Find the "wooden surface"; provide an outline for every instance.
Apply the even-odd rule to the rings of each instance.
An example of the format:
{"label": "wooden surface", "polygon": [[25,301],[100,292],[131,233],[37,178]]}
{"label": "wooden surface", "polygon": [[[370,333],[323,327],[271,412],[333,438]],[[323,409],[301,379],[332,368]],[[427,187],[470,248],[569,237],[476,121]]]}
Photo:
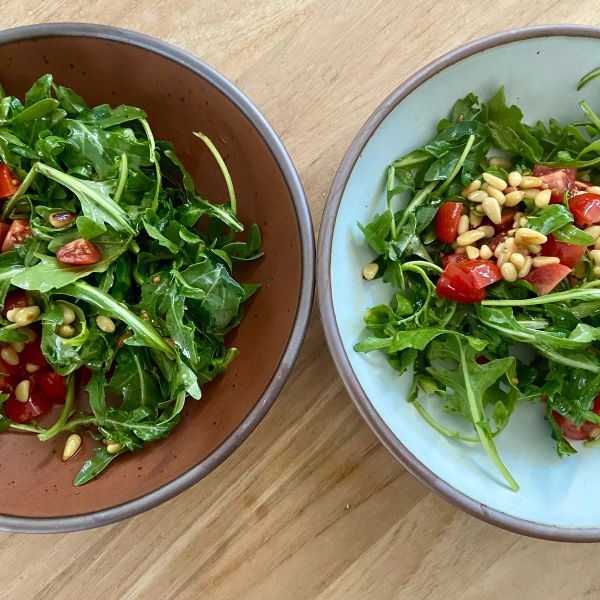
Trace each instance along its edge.
{"label": "wooden surface", "polygon": [[[339,381],[326,347],[315,310],[303,351],[289,383],[273,409],[243,447],[218,470],[178,498],[124,523],[87,532],[53,536],[0,535],[0,599],[168,599],[172,598],[239,599],[538,598],[600,598],[600,546],[542,542],[505,532],[466,516],[433,495],[397,464],[363,423]],[[600,4],[595,0],[566,1],[478,0],[447,1],[229,0],[225,2],[189,0],[1,2],[1,28],[46,21],[90,21],[130,28],[165,39],[205,59],[239,85],[264,112],[286,144],[305,184],[316,228],[336,166],[360,125],[389,92],[416,69],[455,46],[496,31],[538,23],[576,22],[600,25]]]}

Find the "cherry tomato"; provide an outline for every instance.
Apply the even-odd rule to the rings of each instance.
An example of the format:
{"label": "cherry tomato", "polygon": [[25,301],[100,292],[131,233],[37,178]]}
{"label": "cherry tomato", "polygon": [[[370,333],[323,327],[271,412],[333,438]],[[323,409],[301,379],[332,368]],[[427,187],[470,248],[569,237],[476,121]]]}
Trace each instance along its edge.
{"label": "cherry tomato", "polygon": [[25,365],[29,363],[41,368],[45,368],[48,364],[45,357],[42,352],[41,347],[37,340],[34,342],[26,344],[24,350],[20,354],[20,359],[23,365]]}
{"label": "cherry tomato", "polygon": [[501,215],[501,221],[497,224],[493,224],[497,232],[505,232],[512,228],[515,216],[518,211],[517,207],[513,207],[509,208],[503,208]]}
{"label": "cherry tomato", "polygon": [[563,202],[564,192],[571,190],[576,178],[576,169],[568,168],[553,168],[540,165],[536,165],[533,170],[533,175],[541,178],[544,183],[552,190],[552,194],[550,202],[559,204]]}
{"label": "cherry tomato", "polygon": [[563,242],[557,240],[550,234],[547,242],[543,244],[541,254],[544,256],[548,256],[559,257],[560,263],[572,269],[579,260],[585,251],[585,247],[580,246]]}
{"label": "cherry tomato", "polygon": [[463,207],[462,202],[447,202],[438,209],[436,217],[435,227],[437,238],[444,243],[451,244],[456,240],[459,222],[462,215]]}
{"label": "cherry tomato", "polygon": [[4,241],[9,230],[10,226],[8,223],[0,223],[0,249]]}
{"label": "cherry tomato", "polygon": [[12,221],[1,246],[1,252],[6,252],[16,245],[25,243],[27,237],[32,235],[28,219],[17,219]]}
{"label": "cherry tomato", "polygon": [[7,312],[15,308],[19,308],[31,305],[25,292],[21,290],[12,290],[7,294],[3,305],[2,312],[2,316],[6,317]]}
{"label": "cherry tomato", "polygon": [[565,265],[559,264],[551,264],[532,269],[528,275],[524,279],[533,285],[538,291],[541,296],[549,293],[552,290],[570,273],[571,269]]}
{"label": "cherry tomato", "polygon": [[64,404],[66,393],[66,383],[64,377],[51,370],[43,370],[35,373],[31,378],[32,382],[41,393],[49,400],[53,403]]}
{"label": "cherry tomato", "polygon": [[492,239],[488,245],[488,246],[492,252],[496,252],[495,251],[499,245],[504,239],[505,237],[504,233],[499,233]]}
{"label": "cherry tomato", "polygon": [[484,289],[479,289],[474,286],[471,274],[463,270],[454,264],[450,263],[446,267],[444,271],[440,276],[436,285],[436,293],[441,296],[457,302],[470,303],[479,302],[485,298],[485,293]]}
{"label": "cherry tomato", "polygon": [[460,269],[470,275],[473,286],[478,289],[481,289],[502,279],[502,276],[500,271],[495,262],[487,260],[467,260],[469,261],[462,262],[458,265]]}
{"label": "cherry tomato", "polygon": [[23,423],[36,418],[50,411],[52,407],[52,402],[43,395],[32,389],[27,403],[23,403],[16,399],[15,395],[11,395],[5,404],[5,416],[17,423]]}
{"label": "cherry tomato", "polygon": [[90,241],[82,239],[77,239],[63,246],[56,251],[56,258],[63,263],[73,265],[87,265],[96,263],[102,258],[102,252],[100,247]]}
{"label": "cherry tomato", "polygon": [[553,410],[553,416],[556,422],[560,427],[564,436],[569,439],[577,441],[588,439],[588,430],[585,422],[580,425],[577,425],[562,415]]}
{"label": "cherry tomato", "polygon": [[600,195],[586,192],[586,193],[575,195],[569,202],[569,208],[574,216],[575,222],[578,226],[585,225],[590,225],[600,221]]}
{"label": "cherry tomato", "polygon": [[448,254],[450,255],[443,256],[441,260],[442,264],[445,268],[450,263],[454,264],[458,264],[468,260],[467,254]]}
{"label": "cherry tomato", "polygon": [[0,198],[4,198],[12,195],[18,190],[19,182],[12,173],[6,163],[0,163]]}

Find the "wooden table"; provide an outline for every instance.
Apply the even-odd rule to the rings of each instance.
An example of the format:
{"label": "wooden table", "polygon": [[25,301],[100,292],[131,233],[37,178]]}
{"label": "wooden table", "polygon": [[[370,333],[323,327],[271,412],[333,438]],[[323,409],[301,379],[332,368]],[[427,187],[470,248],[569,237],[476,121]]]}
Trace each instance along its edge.
{"label": "wooden table", "polygon": [[[174,500],[127,522],[87,532],[52,536],[0,535],[0,599],[163,599],[172,598],[296,600],[306,598],[367,599],[408,598],[600,598],[599,546],[558,544],[529,539],[494,528],[461,513],[432,494],[394,461],[360,418],[338,378],[326,348],[316,309],[303,350],[292,376],[278,402],[243,447],[213,474]],[[549,22],[600,23],[600,5],[596,0],[524,2],[520,0],[372,0],[340,2],[336,0],[162,0],[88,0],[24,1],[19,3],[1,0],[1,28],[46,21],[90,21],[125,27],[160,37],[205,59],[235,82],[262,109],[284,141],[304,181],[316,228],[336,166],[360,125],[388,93],[415,70],[441,54],[468,41],[502,29]]]}

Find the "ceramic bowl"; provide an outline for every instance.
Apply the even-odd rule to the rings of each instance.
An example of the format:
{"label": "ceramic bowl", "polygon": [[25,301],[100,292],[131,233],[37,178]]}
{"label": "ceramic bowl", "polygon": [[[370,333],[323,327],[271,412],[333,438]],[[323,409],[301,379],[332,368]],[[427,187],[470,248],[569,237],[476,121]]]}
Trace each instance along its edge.
{"label": "ceramic bowl", "polygon": [[[342,162],[331,189],[321,226],[318,259],[318,283],[321,312],[327,340],[340,374],[359,411],[389,450],[408,470],[448,501],[477,517],[510,530],[538,537],[574,541],[600,540],[600,509],[596,500],[600,492],[600,452],[589,449],[562,460],[557,457],[542,405],[520,406],[507,428],[497,439],[499,453],[522,488],[517,494],[506,487],[481,448],[447,439],[430,427],[406,400],[412,375],[397,376],[381,353],[357,354],[352,346],[363,334],[362,316],[366,308],[390,299],[383,284],[364,282],[360,268],[373,258],[356,224],[369,222],[376,211],[383,212],[385,169],[390,162],[434,137],[436,122],[446,116],[454,101],[472,91],[486,100],[503,84],[509,101],[521,107],[528,122],[554,117],[562,121],[580,119],[579,100],[585,98],[596,108],[600,99],[600,79],[576,93],[578,78],[599,65],[600,28],[573,26],[544,26],[505,32],[468,44],[434,61],[401,85],[380,106],[361,129]],[[429,398],[428,407],[440,406],[439,400]]]}
{"label": "ceramic bowl", "polygon": [[[63,438],[45,445],[23,434],[0,434],[0,529],[44,532],[83,529],[116,521],[146,510],[184,490],[214,469],[243,442],[265,415],[289,375],[307,327],[313,290],[314,246],[310,214],[298,176],[280,140],[260,112],[233,84],[200,60],[168,44],[137,33],[97,25],[53,24],[0,31],[0,81],[7,92],[20,96],[39,75],[52,72],[57,82],[75,89],[92,105],[103,103],[136,105],[146,110],[157,138],[171,140],[205,198],[225,198],[226,192],[218,167],[191,133],[199,129],[215,140],[226,160],[236,187],[241,220],[260,224],[263,236],[265,257],[235,271],[240,280],[262,282],[262,288],[248,304],[244,321],[228,340],[241,351],[227,372],[203,389],[203,401],[188,400],[181,423],[166,440],[149,445],[144,451],[121,459],[96,480],[77,489],[71,485],[82,460],[61,463]],[[94,445],[89,438],[85,450],[89,453]]]}

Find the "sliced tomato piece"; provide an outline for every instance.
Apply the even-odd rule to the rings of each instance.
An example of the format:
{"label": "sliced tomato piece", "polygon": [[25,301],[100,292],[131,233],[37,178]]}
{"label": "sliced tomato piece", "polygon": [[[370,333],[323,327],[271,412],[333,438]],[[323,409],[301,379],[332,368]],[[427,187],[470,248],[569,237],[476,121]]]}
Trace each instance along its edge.
{"label": "sliced tomato piece", "polygon": [[465,261],[469,260],[466,254],[448,254],[450,255],[443,256],[441,260],[442,264],[444,268],[449,264],[458,264]]}
{"label": "sliced tomato piece", "polygon": [[4,198],[12,195],[16,192],[18,188],[20,183],[12,173],[10,169],[6,163],[0,163],[0,198]]}
{"label": "sliced tomato piece", "polygon": [[524,279],[533,285],[538,291],[541,296],[547,294],[553,289],[570,273],[571,269],[563,264],[553,264],[549,265],[546,265],[533,269]]}
{"label": "sliced tomato piece", "polygon": [[540,165],[536,165],[533,170],[533,175],[541,178],[544,183],[546,183],[551,190],[552,194],[550,202],[559,204],[563,202],[564,192],[571,190],[576,178],[576,169],[570,168],[553,168]]}
{"label": "sliced tomato piece", "polygon": [[481,289],[502,279],[502,276],[500,271],[495,262],[487,260],[470,260],[465,262],[461,262],[458,266],[462,270],[470,275],[472,283],[476,289]]}
{"label": "sliced tomato piece", "polygon": [[12,365],[0,359],[0,374],[4,374],[10,376],[14,376],[19,375],[22,371],[22,367],[20,363],[16,365]]}
{"label": "sliced tomato piece", "polygon": [[456,265],[449,263],[444,271],[440,276],[436,285],[436,293],[441,296],[457,302],[468,303],[479,302],[485,298],[485,293],[484,289],[478,289],[473,284],[472,278],[470,273],[464,271]]}
{"label": "sliced tomato piece", "polygon": [[492,239],[488,245],[488,246],[492,252],[494,252],[505,237],[505,233],[499,233]]}
{"label": "sliced tomato piece", "polygon": [[48,370],[41,370],[35,373],[31,378],[33,383],[46,398],[52,402],[62,404],[64,403],[66,394],[66,383],[65,378],[52,370],[48,369]]}
{"label": "sliced tomato piece", "polygon": [[7,312],[12,309],[17,308],[25,307],[30,305],[30,303],[25,292],[20,290],[12,290],[7,294],[3,305],[2,312],[2,316],[6,317]]}
{"label": "sliced tomato piece", "polygon": [[16,245],[25,243],[26,239],[32,235],[28,219],[17,219],[12,221],[7,232],[0,249],[2,252],[6,252]]}
{"label": "sliced tomato piece", "polygon": [[585,422],[580,425],[577,425],[562,415],[555,411],[553,411],[553,417],[561,429],[564,436],[571,440],[580,441],[588,438],[588,429]]}
{"label": "sliced tomato piece", "polygon": [[586,192],[575,196],[569,201],[569,208],[574,216],[575,222],[577,226],[590,225],[600,221],[600,195]]}
{"label": "sliced tomato piece", "polygon": [[548,256],[559,257],[560,263],[572,269],[576,264],[584,253],[586,248],[578,245],[570,244],[556,240],[552,234],[549,234],[547,242],[543,244],[541,254],[544,256]]}
{"label": "sliced tomato piece", "polygon": [[31,343],[26,344],[24,350],[20,354],[20,359],[23,365],[30,364],[34,365],[40,368],[44,368],[48,366],[46,359],[42,352],[40,344],[36,341]]}
{"label": "sliced tomato piece", "polygon": [[513,207],[509,208],[505,208],[502,210],[500,223],[496,224],[493,224],[497,232],[505,232],[513,228],[514,217],[518,211],[517,207]]}
{"label": "sliced tomato piece", "polygon": [[438,209],[436,216],[435,228],[437,238],[444,243],[449,244],[453,243],[456,239],[459,222],[462,215],[463,207],[462,202],[447,202]]}
{"label": "sliced tomato piece", "polygon": [[8,223],[0,223],[0,249],[4,241],[9,230],[10,226]]}
{"label": "sliced tomato piece", "polygon": [[24,423],[45,414],[51,410],[53,405],[51,401],[44,396],[33,389],[30,394],[28,402],[22,403],[13,395],[6,401],[5,408],[5,416],[17,423]]}

